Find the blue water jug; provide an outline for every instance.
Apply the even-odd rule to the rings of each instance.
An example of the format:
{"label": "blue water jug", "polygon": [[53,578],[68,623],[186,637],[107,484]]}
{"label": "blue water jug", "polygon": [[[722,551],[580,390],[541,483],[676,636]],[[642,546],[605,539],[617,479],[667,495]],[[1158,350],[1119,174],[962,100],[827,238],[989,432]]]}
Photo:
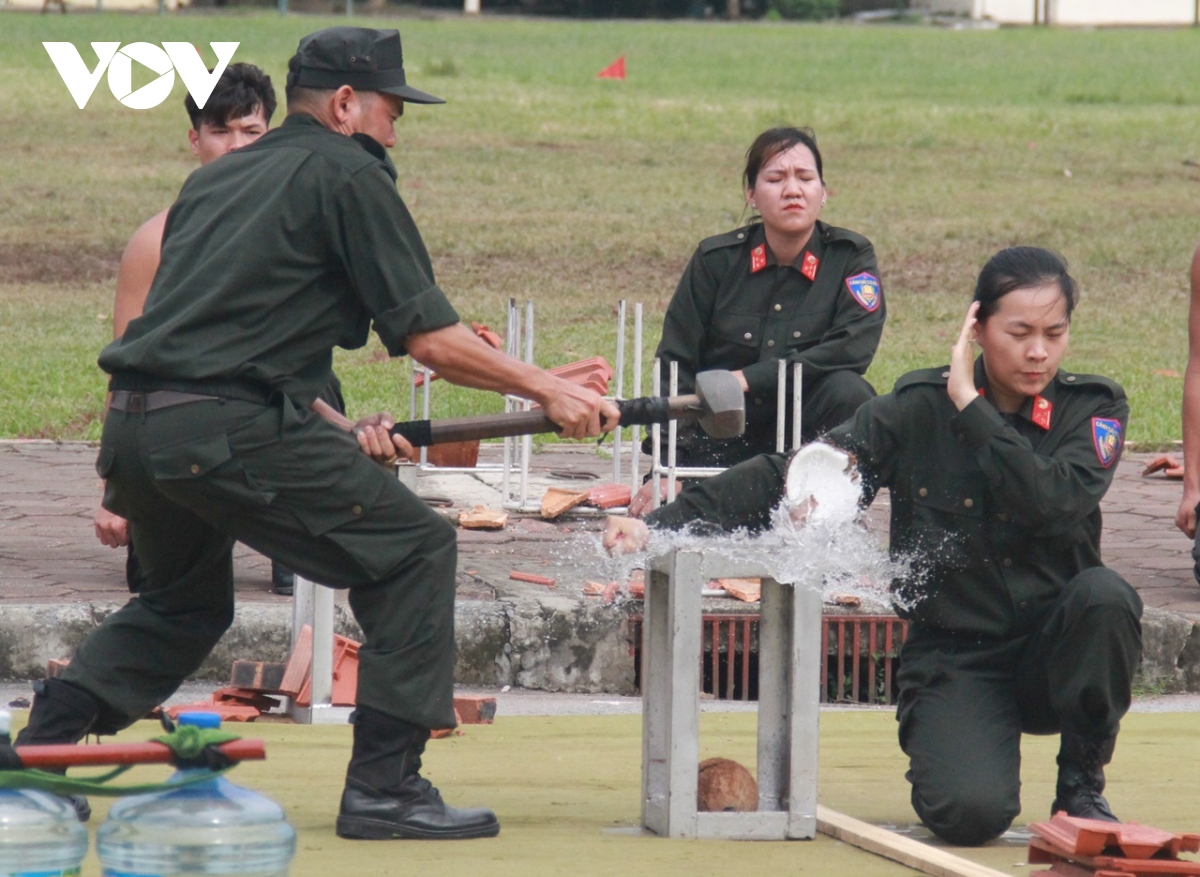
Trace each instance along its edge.
{"label": "blue water jug", "polygon": [[[226,877],[286,877],[295,849],[295,831],[287,822],[282,808],[270,799],[218,777],[155,793],[124,798],[112,806],[106,820],[97,833],[97,849],[104,877],[173,877],[177,875],[222,875]],[[212,713],[182,713],[178,722],[203,727],[220,727],[220,717]],[[205,769],[181,769],[167,782],[176,783],[203,773]]]}
{"label": "blue water jug", "polygon": [[[73,806],[66,800],[57,796],[33,790],[0,789],[0,877],[77,877],[88,846],[87,830],[79,821]],[[10,714],[0,710],[0,742],[10,744]]]}

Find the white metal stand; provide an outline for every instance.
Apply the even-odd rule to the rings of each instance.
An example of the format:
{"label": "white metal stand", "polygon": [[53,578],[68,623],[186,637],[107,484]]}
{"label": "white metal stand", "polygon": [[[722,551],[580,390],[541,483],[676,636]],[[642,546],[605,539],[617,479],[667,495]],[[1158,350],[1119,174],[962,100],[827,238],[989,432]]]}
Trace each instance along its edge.
{"label": "white metal stand", "polygon": [[[821,623],[820,589],[782,584],[770,578],[758,564],[737,562],[697,549],[676,550],[649,560],[643,619],[643,732],[642,825],[660,836],[763,840],[812,838],[816,831],[816,809]],[[762,577],[761,613],[759,626],[758,727],[758,812],[697,812],[699,748],[699,700],[702,645],[701,590],[711,577]]]}
{"label": "white metal stand", "polygon": [[295,722],[305,724],[345,724],[353,707],[336,707],[332,706],[334,626],[334,591],[296,575],[294,587],[292,648],[304,624],[312,625],[311,693],[310,706],[298,706],[294,702],[289,705],[289,711]]}

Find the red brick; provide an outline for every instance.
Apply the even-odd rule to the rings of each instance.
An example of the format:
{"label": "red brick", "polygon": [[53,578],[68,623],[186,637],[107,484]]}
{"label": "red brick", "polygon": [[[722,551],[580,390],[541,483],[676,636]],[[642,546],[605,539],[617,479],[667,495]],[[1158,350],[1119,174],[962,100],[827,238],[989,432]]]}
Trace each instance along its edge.
{"label": "red brick", "polygon": [[223,722],[246,722],[253,721],[261,715],[261,711],[252,706],[230,702],[216,703],[211,701],[171,706],[164,709],[168,715],[176,719],[181,712],[214,712],[220,715]]}
{"label": "red brick", "polygon": [[311,670],[312,648],[312,629],[310,625],[304,625],[298,636],[286,666],[286,671],[279,687],[279,691],[293,697],[299,694],[304,687]]}
{"label": "red brick", "polygon": [[556,587],[556,580],[552,577],[512,570],[509,576],[511,580],[526,582],[546,586],[552,588]]}
{"label": "red brick", "polygon": [[602,484],[591,488],[588,493],[588,504],[601,509],[607,509],[629,505],[632,495],[630,486],[619,484]]}
{"label": "red brick", "polygon": [[50,659],[47,664],[46,678],[55,678],[61,675],[63,671],[70,664],[69,659],[62,660],[56,659]]}
{"label": "red brick", "polygon": [[496,698],[489,696],[454,696],[454,708],[459,724],[492,724],[496,713]]}

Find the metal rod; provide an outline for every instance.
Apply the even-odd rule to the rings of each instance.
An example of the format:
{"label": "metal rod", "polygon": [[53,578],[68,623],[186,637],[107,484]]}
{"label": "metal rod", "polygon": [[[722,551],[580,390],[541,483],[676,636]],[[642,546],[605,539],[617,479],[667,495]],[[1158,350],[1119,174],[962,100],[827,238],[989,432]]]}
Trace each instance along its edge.
{"label": "metal rod", "polygon": [[[422,417],[427,420],[430,419],[431,405],[431,395],[432,371],[427,367],[422,364],[421,371],[423,380],[422,385]],[[419,463],[423,467],[427,465],[428,461],[428,447],[422,447],[420,451]]]}
{"label": "metal rod", "polygon": [[786,360],[780,358],[777,362],[777,406],[776,429],[776,453],[783,453],[786,448],[785,432],[786,420],[786,403],[787,399],[786,386],[787,364]]}
{"label": "metal rod", "polygon": [[[626,324],[626,300],[620,299],[618,303],[615,375],[615,387],[614,398],[619,400],[624,398],[624,367]],[[622,430],[619,428],[613,431],[613,471],[612,482],[619,485],[621,479]]]}
{"label": "metal rod", "polygon": [[[513,448],[513,441],[512,437],[505,437],[503,444],[503,453],[501,487],[502,506],[507,506],[510,500],[510,482]],[[507,312],[507,321],[505,341],[506,353],[511,356],[515,354],[515,299],[509,298]],[[511,397],[505,396],[505,411],[510,412],[514,409]]]}
{"label": "metal rod", "polygon": [[311,675],[310,690],[311,696],[310,707],[332,706],[334,630],[334,594],[333,589],[319,585],[314,589],[313,606]]}
{"label": "metal rod", "polygon": [[[528,501],[528,491],[533,439],[530,434],[522,438],[520,484],[520,508],[524,509]],[[525,356],[524,361],[530,364],[534,364],[534,304],[532,300],[528,300],[526,304],[524,335]],[[532,408],[532,403],[527,399],[523,405],[523,410],[527,411]]]}
{"label": "metal rod", "polygon": [[[634,353],[633,364],[632,393],[634,398],[640,398],[642,394],[642,376],[643,310],[642,303],[638,302],[634,304]],[[631,430],[631,493],[636,494],[640,486],[639,481],[640,477],[641,429],[640,425],[634,425]]]}
{"label": "metal rod", "polygon": [[798,449],[801,445],[802,425],[802,413],[803,391],[802,384],[803,364],[798,362],[793,365],[793,383],[792,402],[793,406],[792,429],[792,449]]}
{"label": "metal rod", "polygon": [[[668,501],[674,498],[676,483],[677,437],[677,422],[674,418],[668,422],[668,484],[667,495]],[[677,395],[678,383],[678,362],[671,361],[669,367],[669,395]],[[655,488],[655,495],[659,492]]]}
{"label": "metal rod", "polygon": [[[662,468],[661,451],[661,425],[656,423],[651,426],[650,432],[652,445],[651,460],[651,508],[656,509],[660,507],[661,502],[659,486]],[[661,360],[656,356],[652,364],[652,385],[654,393],[658,393],[661,385]]]}

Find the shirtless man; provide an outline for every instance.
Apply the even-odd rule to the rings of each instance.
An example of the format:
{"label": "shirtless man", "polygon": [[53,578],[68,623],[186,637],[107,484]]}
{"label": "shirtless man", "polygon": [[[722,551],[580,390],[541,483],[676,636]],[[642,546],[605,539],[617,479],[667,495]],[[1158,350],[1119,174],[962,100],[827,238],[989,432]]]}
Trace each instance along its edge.
{"label": "shirtless man", "polygon": [[[191,121],[188,137],[192,152],[204,166],[233,150],[255,141],[267,131],[276,106],[276,98],[270,78],[257,66],[237,62],[227,67],[202,110],[189,94],[184,101]],[[119,265],[113,313],[113,339],[121,337],[130,321],[140,315],[159,264],[162,238],[169,208],[165,208],[142,224],[128,242]],[[128,521],[99,506],[94,517],[95,535],[105,545],[116,549],[129,543]],[[290,594],[294,578],[291,571],[272,563],[272,584],[277,593]],[[127,570],[130,586],[134,585],[137,575],[136,558],[131,554]]]}
{"label": "shirtless man", "polygon": [[[1190,271],[1190,302],[1188,322],[1189,334],[1189,355],[1184,377],[1182,417],[1184,468],[1184,489],[1175,524],[1190,538],[1197,539],[1197,508],[1200,503],[1200,245],[1193,256]],[[1197,581],[1200,581],[1200,541],[1196,541],[1192,553],[1196,563],[1194,571]]]}

